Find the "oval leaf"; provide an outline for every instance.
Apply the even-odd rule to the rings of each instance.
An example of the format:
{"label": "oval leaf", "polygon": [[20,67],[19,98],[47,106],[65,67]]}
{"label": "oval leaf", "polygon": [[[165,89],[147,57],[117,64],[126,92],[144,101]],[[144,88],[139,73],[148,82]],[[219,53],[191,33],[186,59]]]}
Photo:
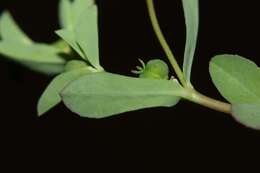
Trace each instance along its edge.
{"label": "oval leaf", "polygon": [[62,92],[62,99],[66,106],[72,111],[84,117],[95,118],[102,118],[121,113],[145,108],[156,107],[162,106],[167,107],[175,105],[179,101],[180,97],[179,96],[182,91],[182,88],[177,81],[173,80],[169,81],[170,80],[143,79],[129,77],[108,73],[102,72],[81,77],[68,85]]}
{"label": "oval leaf", "polygon": [[257,104],[236,104],[232,105],[232,113],[234,118],[239,122],[248,127],[260,130],[260,102]]}
{"label": "oval leaf", "polygon": [[182,1],[184,12],[186,27],[186,40],[184,57],[183,68],[184,75],[186,80],[190,83],[191,73],[192,65],[194,57],[194,55],[196,47],[197,39],[199,24],[199,4],[198,0],[182,0]]}
{"label": "oval leaf", "polygon": [[213,58],[210,63],[210,74],[213,81],[218,90],[224,98],[225,98],[230,102],[234,104],[249,103],[257,103],[260,99],[260,72],[259,68],[256,64],[249,60],[237,55],[218,55]]}
{"label": "oval leaf", "polygon": [[61,100],[60,95],[59,95],[63,88],[71,82],[81,76],[92,72],[87,68],[82,68],[80,69],[79,69],[63,73],[55,77],[52,81],[47,87],[41,96],[38,102],[37,109],[38,115],[40,116],[42,115],[51,109],[59,103],[60,103]]}

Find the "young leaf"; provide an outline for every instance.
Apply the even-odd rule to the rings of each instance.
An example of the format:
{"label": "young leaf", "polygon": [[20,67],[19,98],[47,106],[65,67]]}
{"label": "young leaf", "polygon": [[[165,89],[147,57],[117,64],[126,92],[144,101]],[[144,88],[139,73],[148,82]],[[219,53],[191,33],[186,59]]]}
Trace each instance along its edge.
{"label": "young leaf", "polygon": [[256,64],[249,60],[237,55],[217,55],[211,60],[210,65],[210,74],[213,81],[215,85],[224,98],[233,104],[250,103],[254,103],[260,100],[260,69]]}
{"label": "young leaf", "polygon": [[260,130],[260,101],[259,99],[259,103],[253,104],[236,104],[232,105],[232,113],[234,118],[241,123],[248,127]]}
{"label": "young leaf", "polygon": [[11,42],[3,41],[1,42],[0,43],[0,54],[1,54],[10,58],[9,59],[13,60],[27,66],[28,67],[35,70],[42,72],[46,72],[50,73],[55,72],[62,70],[65,62],[65,60],[59,55],[60,51],[57,49],[53,47],[43,44],[25,44],[17,42]]}
{"label": "young leaf", "polygon": [[13,18],[12,17],[9,12],[6,11],[2,13],[0,20],[0,35],[2,39],[3,40],[7,41],[18,42],[26,44],[30,44],[32,43],[31,39],[27,37],[25,33],[21,30],[15,22]]}
{"label": "young leaf", "polygon": [[84,59],[87,59],[82,51],[78,45],[75,39],[75,33],[72,31],[65,29],[61,29],[63,30],[59,30],[55,32],[58,36],[59,36],[71,46],[79,55],[81,57]]}
{"label": "young leaf", "polygon": [[98,25],[98,16],[97,7],[98,6],[94,5],[87,8],[85,8],[85,12],[81,14],[75,31],[76,41],[79,45],[82,50],[83,50],[84,54],[91,65],[97,69],[102,69],[100,65],[99,64],[99,54]]}
{"label": "young leaf", "polygon": [[182,1],[184,12],[186,27],[186,41],[184,57],[183,68],[184,75],[186,80],[190,83],[191,73],[192,65],[194,57],[194,55],[196,47],[198,31],[199,23],[199,4],[198,0],[182,0]]}
{"label": "young leaf", "polygon": [[37,109],[38,115],[41,116],[52,108],[56,106],[61,100],[60,95],[59,95],[63,88],[71,82],[81,76],[86,74],[91,73],[91,72],[88,67],[84,67],[86,68],[80,68],[76,70],[69,71],[61,74],[55,77],[52,81],[47,87],[40,98],[38,102]]}
{"label": "young leaf", "polygon": [[88,75],[81,77],[68,85],[61,93],[62,99],[66,106],[72,111],[78,114],[83,117],[96,118],[102,118],[121,113],[145,108],[162,106],[166,107],[173,106],[178,102],[180,98],[179,96],[182,92],[182,88],[178,82],[174,80],[146,79],[135,78],[118,75],[104,72],[97,73]]}

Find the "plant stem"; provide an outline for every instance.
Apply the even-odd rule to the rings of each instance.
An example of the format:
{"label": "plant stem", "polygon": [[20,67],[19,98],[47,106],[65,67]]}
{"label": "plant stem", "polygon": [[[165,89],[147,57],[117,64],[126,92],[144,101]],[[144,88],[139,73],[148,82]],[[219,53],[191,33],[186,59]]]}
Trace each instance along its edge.
{"label": "plant stem", "polygon": [[183,73],[174,56],[160,28],[158,20],[156,16],[155,8],[154,7],[153,0],[146,0],[149,14],[150,20],[151,20],[154,31],[155,32],[158,39],[162,47],[170,62],[178,78],[179,79],[181,84],[185,87],[187,87],[187,83],[184,77]]}
{"label": "plant stem", "polygon": [[217,111],[229,114],[231,114],[231,105],[228,103],[223,102],[209,97],[202,94],[193,89],[184,88],[184,94],[181,96],[185,99],[190,101],[201,105],[212,109]]}
{"label": "plant stem", "polygon": [[174,56],[160,28],[160,27],[156,14],[153,2],[153,0],[146,0],[147,5],[150,19],[152,23],[153,28],[159,41],[171,64],[180,82],[184,88],[183,87],[183,92],[181,96],[185,99],[190,101],[201,105],[212,109],[218,111],[223,112],[229,114],[231,114],[231,105],[228,103],[223,102],[209,97],[202,94],[198,92],[189,85],[187,83],[184,77],[183,73]]}

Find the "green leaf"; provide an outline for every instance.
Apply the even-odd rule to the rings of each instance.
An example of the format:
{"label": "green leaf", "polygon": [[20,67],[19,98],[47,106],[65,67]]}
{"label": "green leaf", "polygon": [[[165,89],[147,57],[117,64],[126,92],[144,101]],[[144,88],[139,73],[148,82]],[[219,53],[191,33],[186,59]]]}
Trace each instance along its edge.
{"label": "green leaf", "polygon": [[75,33],[72,31],[65,29],[60,30],[56,31],[56,34],[59,36],[71,46],[79,55],[81,57],[84,59],[87,59],[82,51],[78,45],[75,38]]}
{"label": "green leaf", "polygon": [[94,5],[87,8],[85,8],[85,12],[81,15],[79,20],[75,31],[76,41],[79,45],[80,47],[83,51],[85,56],[91,65],[95,67],[97,69],[102,69],[102,68],[99,64],[99,49],[98,30],[98,16],[97,7],[98,6]]}
{"label": "green leaf", "polygon": [[72,4],[71,0],[60,0],[59,3],[59,16],[60,26],[61,24],[62,28],[64,28],[72,30],[73,28],[73,17]]}
{"label": "green leaf", "polygon": [[2,13],[0,20],[0,34],[2,39],[8,41],[18,42],[26,44],[30,44],[32,43],[31,39],[27,37],[25,33],[20,29],[18,25],[17,25],[12,17],[9,12],[6,11]]}
{"label": "green leaf", "polygon": [[232,114],[235,119],[246,126],[252,128],[256,129],[260,129],[260,75],[260,68],[253,62],[247,59],[237,55],[218,55],[213,58],[210,63],[210,71],[211,77],[215,85],[222,95],[224,97],[232,104]]}
{"label": "green leaf", "polygon": [[92,5],[94,5],[94,1],[92,0],[73,0],[75,1],[67,0],[60,0],[59,7],[59,17],[62,28],[70,30],[74,30],[79,18],[82,13],[84,13],[85,8],[89,7]]}
{"label": "green leaf", "polygon": [[234,118],[239,122],[248,127],[260,130],[260,101],[259,103],[253,104],[236,104],[232,105],[232,113]]}
{"label": "green leaf", "polygon": [[146,108],[163,106],[166,107],[174,106],[180,99],[179,95],[183,92],[181,87],[179,83],[175,80],[142,79],[123,76],[104,72],[101,72],[88,75],[81,77],[68,85],[61,93],[62,99],[66,106],[72,111],[78,114],[83,117],[96,118],[102,118],[125,112],[130,111]]}
{"label": "green leaf", "polygon": [[55,75],[63,72],[64,70],[64,64],[61,64],[43,63],[27,62],[23,62],[25,61],[19,63],[22,65],[23,65],[32,70],[46,75]]}
{"label": "green leaf", "polygon": [[37,109],[38,115],[40,116],[42,115],[60,103],[61,99],[60,95],[59,95],[63,88],[71,82],[81,76],[92,72],[87,68],[89,67],[84,67],[86,68],[82,68],[63,73],[55,77],[52,81],[47,87],[40,98],[38,102]]}
{"label": "green leaf", "polygon": [[197,39],[199,24],[199,4],[198,0],[182,0],[182,1],[184,12],[186,27],[186,41],[184,57],[183,68],[184,75],[186,80],[190,83],[191,73],[192,65],[194,57],[194,55],[196,47]]}
{"label": "green leaf", "polygon": [[217,55],[211,60],[210,65],[210,74],[213,81],[218,90],[221,94],[226,99],[233,104],[255,103],[260,100],[260,70],[258,66],[253,62],[247,59],[237,55]]}
{"label": "green leaf", "polygon": [[78,22],[78,20],[82,14],[82,13],[86,13],[86,8],[88,8],[94,5],[95,5],[95,4],[94,0],[74,0],[72,8],[73,8],[73,15],[75,23],[76,25]]}
{"label": "green leaf", "polygon": [[[72,10],[71,14],[74,22],[77,25],[70,28],[63,29],[56,32],[59,36],[67,42],[81,57],[89,62],[92,66],[101,71],[103,70],[99,63],[99,54],[98,31],[98,11],[96,6],[93,0],[75,0],[71,5]],[[60,8],[65,10],[61,10],[61,16],[68,16],[69,11],[68,2],[61,2]],[[61,19],[64,20],[66,19]]]}
{"label": "green leaf", "polygon": [[34,70],[49,74],[59,72],[63,69],[65,62],[65,60],[58,54],[60,53],[59,49],[49,46],[45,44],[25,44],[17,42],[11,42],[3,41],[1,42],[0,43],[0,54],[1,54],[8,57],[8,59],[18,62]]}

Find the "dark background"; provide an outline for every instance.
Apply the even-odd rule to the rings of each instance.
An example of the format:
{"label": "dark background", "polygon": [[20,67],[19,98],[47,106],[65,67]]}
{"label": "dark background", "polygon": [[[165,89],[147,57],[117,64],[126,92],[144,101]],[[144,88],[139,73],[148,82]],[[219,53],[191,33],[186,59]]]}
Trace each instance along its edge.
{"label": "dark background", "polygon": [[[96,169],[112,167],[126,173],[130,168],[134,172],[149,172],[155,168],[164,169],[170,168],[174,170],[180,167],[184,169],[191,168],[205,168],[210,165],[214,169],[225,166],[240,168],[247,168],[247,163],[251,164],[250,169],[254,164],[253,156],[259,156],[260,132],[249,129],[235,122],[230,116],[190,103],[183,101],[173,108],[155,108],[130,112],[104,119],[97,120],[82,118],[72,113],[61,104],[41,118],[36,116],[36,105],[39,97],[51,78],[31,71],[14,63],[8,62],[1,57],[0,64],[1,81],[0,88],[1,94],[0,103],[1,107],[0,114],[1,142],[3,150],[8,153],[3,160],[13,163],[26,162],[21,166],[39,165],[43,167],[50,165],[58,166],[60,160],[62,168],[70,167],[72,162],[77,160],[81,156],[78,166],[83,166],[87,171],[90,165],[100,164]],[[200,0],[200,27],[198,43],[192,78],[194,86],[201,92],[218,99],[222,99],[213,85],[208,72],[208,62],[213,55],[224,53],[233,53],[248,57],[260,65],[259,32],[258,19],[259,13],[257,0],[248,2],[232,0],[205,1]],[[147,61],[151,58],[164,57],[163,52],[153,32],[148,16],[144,0],[134,0],[130,1],[118,0],[99,0],[100,50],[102,66],[108,71],[131,76],[130,70],[138,64],[137,58],[142,58]],[[33,40],[41,42],[54,42],[57,38],[53,31],[59,28],[56,12],[58,1],[54,0],[36,1],[0,0],[0,11],[8,9],[22,28]],[[161,26],[181,65],[184,48],[185,32],[183,14],[180,0],[165,0],[155,2]]]}

